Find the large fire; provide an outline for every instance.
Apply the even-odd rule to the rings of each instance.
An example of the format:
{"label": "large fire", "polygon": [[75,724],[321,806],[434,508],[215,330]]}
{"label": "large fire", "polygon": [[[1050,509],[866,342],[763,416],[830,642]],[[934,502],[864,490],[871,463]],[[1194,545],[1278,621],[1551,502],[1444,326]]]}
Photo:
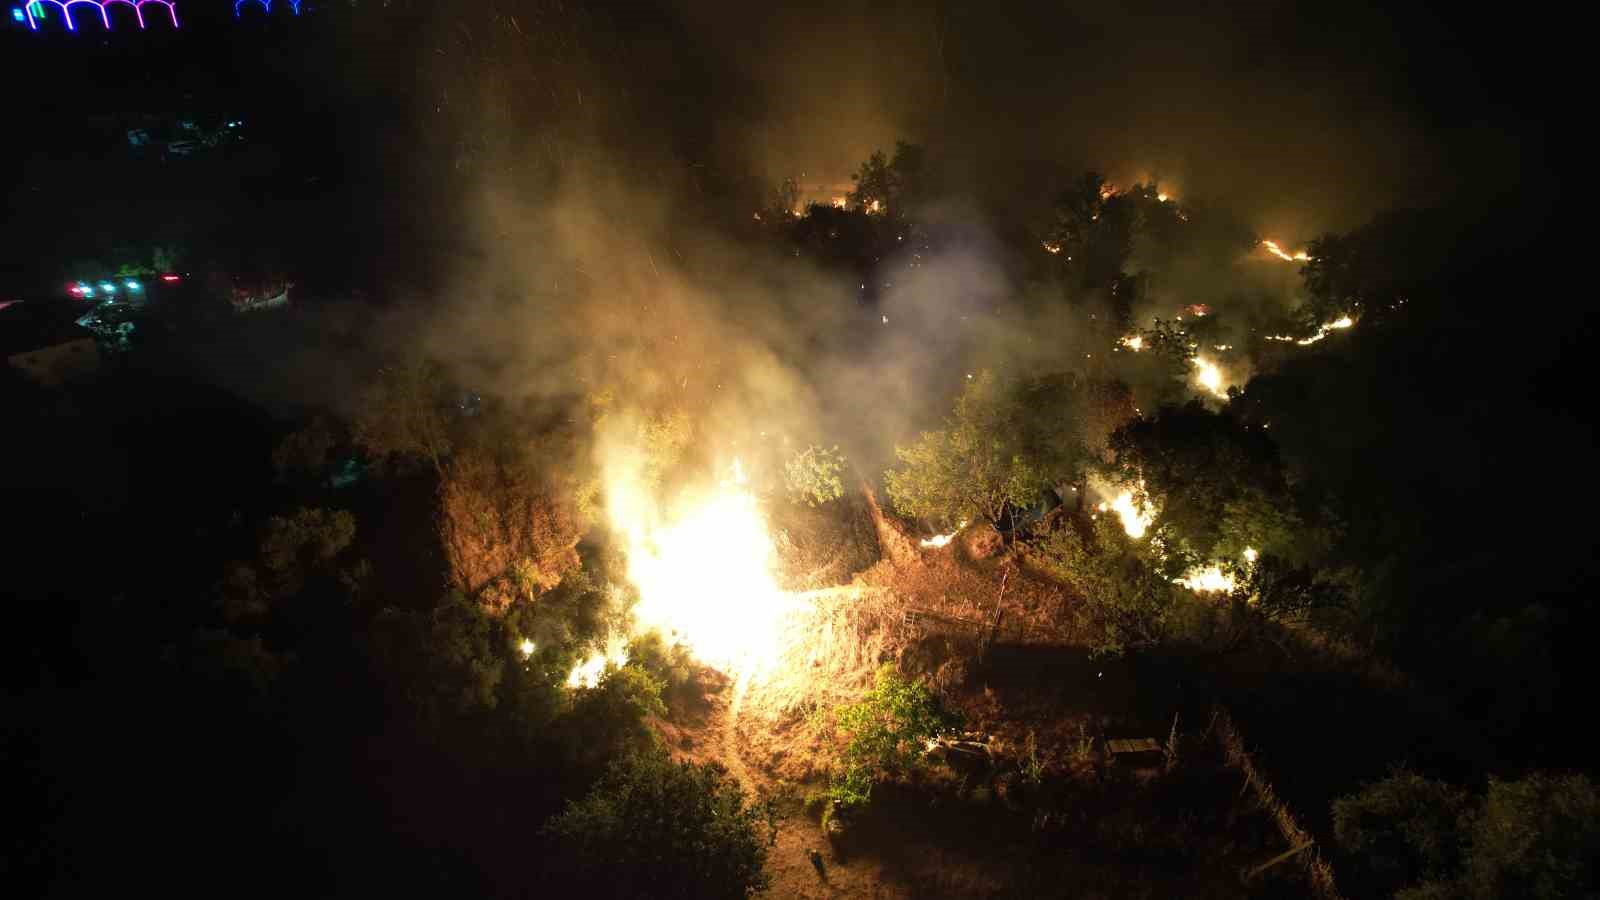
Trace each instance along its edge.
{"label": "large fire", "polygon": [[1228,399],[1224,375],[1221,369],[1212,361],[1204,357],[1196,356],[1193,361],[1195,368],[1194,377],[1197,384],[1207,392],[1221,399]]}
{"label": "large fire", "polygon": [[1212,565],[1208,567],[1193,569],[1177,582],[1198,593],[1232,592],[1236,585],[1233,575],[1222,572],[1220,566]]}
{"label": "large fire", "polygon": [[1115,512],[1118,516],[1126,534],[1130,537],[1137,539],[1143,538],[1156,513],[1148,508],[1141,508],[1136,501],[1132,489],[1124,489],[1110,502],[1103,502],[1098,505],[1098,510],[1102,512]]}
{"label": "large fire", "polygon": [[606,489],[611,528],[625,540],[628,576],[640,593],[634,616],[640,629],[658,629],[669,641],[686,645],[699,661],[741,675],[761,673],[777,656],[782,619],[798,605],[795,597],[780,590],[773,574],[774,552],[767,523],[736,459],[729,476],[714,486],[685,491],[669,504],[660,504],[641,481],[631,478],[612,479]]}

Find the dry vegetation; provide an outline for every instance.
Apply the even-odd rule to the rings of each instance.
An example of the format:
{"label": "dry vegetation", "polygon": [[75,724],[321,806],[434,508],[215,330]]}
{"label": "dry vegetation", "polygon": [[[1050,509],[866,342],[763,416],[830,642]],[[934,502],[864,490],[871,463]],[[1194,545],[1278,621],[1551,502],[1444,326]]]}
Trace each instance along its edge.
{"label": "dry vegetation", "polygon": [[[1246,882],[1243,875],[1297,847],[1306,835],[1255,769],[1232,722],[1184,691],[1170,668],[1129,659],[1093,660],[1075,638],[1068,591],[972,539],[987,529],[975,529],[942,549],[921,548],[898,522],[880,514],[870,499],[844,515],[870,518],[883,557],[845,584],[813,589],[794,615],[780,664],[745,686],[713,681],[702,702],[683,705],[660,729],[682,756],[721,761],[759,792],[780,802],[785,814],[773,863],[775,893],[787,896],[1333,897],[1331,873],[1314,850],[1287,857]],[[821,837],[816,800],[840,746],[828,712],[862,698],[885,660],[931,685],[989,752],[981,764],[936,765],[875,787],[872,804],[841,840]],[[1167,754],[1137,765],[1108,760],[1106,739],[1150,736],[1163,742]],[[825,847],[830,880],[824,882],[803,858],[809,847]]]}

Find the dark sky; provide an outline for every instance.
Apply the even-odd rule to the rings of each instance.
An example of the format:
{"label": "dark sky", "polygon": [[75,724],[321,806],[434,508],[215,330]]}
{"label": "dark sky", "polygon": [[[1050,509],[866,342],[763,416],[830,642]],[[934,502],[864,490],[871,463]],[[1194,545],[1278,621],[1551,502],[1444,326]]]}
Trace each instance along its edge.
{"label": "dark sky", "polygon": [[903,135],[936,146],[974,190],[991,190],[1035,172],[1022,166],[1098,168],[1118,180],[1157,176],[1186,196],[1223,197],[1273,233],[1346,227],[1399,200],[1416,203],[1465,190],[1510,189],[1543,166],[1539,114],[1541,67],[1522,60],[1532,48],[1517,36],[1527,25],[1457,9],[1444,16],[1414,7],[1398,13],[1379,5],[1256,3],[1014,4],[856,3],[773,11],[758,5],[683,3],[680,15],[705,48],[736,72],[741,94],[759,99],[729,112],[721,127],[772,175],[806,168],[838,179],[871,150]]}
{"label": "dark sky", "polygon": [[613,142],[669,149],[679,162],[778,178],[805,173],[805,183],[841,182],[870,151],[903,138],[926,143],[948,167],[952,190],[1001,206],[1046,194],[1060,178],[1093,167],[1117,181],[1156,177],[1185,200],[1229,205],[1259,230],[1293,242],[1359,223],[1385,207],[1539,192],[1550,175],[1544,121],[1562,100],[1551,92],[1571,41],[1560,21],[1536,12],[1476,12],[1472,4],[1438,5],[1143,2],[1128,4],[893,2],[771,4],[675,0],[578,4],[523,0],[470,8],[412,0],[326,5],[291,22],[237,22],[226,0],[179,0],[186,27],[177,41],[149,32],[40,36],[12,28],[0,35],[0,76],[37,89],[12,94],[6,161],[25,160],[78,110],[145,105],[160,110],[239,94],[247,105],[271,103],[283,122],[363,103],[363,118],[322,139],[323,149],[350,154],[364,142],[429,141],[458,156],[465,148],[522,157],[553,120],[611,120]]}

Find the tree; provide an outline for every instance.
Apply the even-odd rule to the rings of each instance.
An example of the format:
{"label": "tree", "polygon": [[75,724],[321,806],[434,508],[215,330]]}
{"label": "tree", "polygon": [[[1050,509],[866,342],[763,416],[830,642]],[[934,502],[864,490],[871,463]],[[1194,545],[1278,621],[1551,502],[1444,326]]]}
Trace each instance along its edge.
{"label": "tree", "polygon": [[1083,433],[1082,396],[1074,376],[1053,376],[1004,382],[985,371],[969,381],[956,402],[954,412],[941,431],[924,432],[914,444],[895,448],[902,466],[886,473],[887,491],[899,514],[945,522],[983,518],[999,530],[1011,511],[1033,507],[1048,487],[1074,480],[1088,459]]}
{"label": "tree", "polygon": [[765,209],[766,214],[775,222],[785,222],[800,212],[801,188],[794,177],[784,178],[782,183],[770,192]]}
{"label": "tree", "polygon": [[633,753],[615,762],[584,799],[572,802],[546,825],[546,831],[557,840],[572,866],[578,890],[587,896],[626,898],[745,898],[766,890],[771,880],[765,869],[768,853],[776,840],[776,818],[771,805],[747,803],[744,793],[720,765],[675,762],[660,748]]}
{"label": "tree", "polygon": [[444,463],[452,448],[448,411],[450,404],[441,366],[426,359],[413,358],[381,368],[376,379],[361,395],[352,427],[352,438],[357,447],[378,460],[425,461],[439,474],[443,475]]}
{"label": "tree", "polygon": [[1084,174],[1057,197],[1052,224],[1046,229],[1044,240],[1069,278],[1073,289],[1096,290],[1109,289],[1118,282],[1133,247],[1133,239],[1138,223],[1137,206],[1125,199],[1096,172]]}
{"label": "tree", "polygon": [[856,187],[847,195],[847,202],[851,208],[874,213],[889,213],[902,217],[907,209],[915,207],[925,196],[926,152],[920,145],[897,141],[893,158],[887,157],[882,150],[875,151],[851,177]]}
{"label": "tree", "polygon": [[1328,234],[1310,243],[1302,272],[1308,296],[1304,326],[1312,328],[1348,315],[1370,325],[1394,318],[1417,302],[1432,302],[1443,285],[1445,273],[1459,249],[1460,234],[1443,215],[1431,211],[1395,210],[1347,234]]}
{"label": "tree", "polygon": [[1146,547],[1127,536],[1116,516],[1103,514],[1093,518],[1086,528],[1072,521],[1064,522],[1036,547],[1036,559],[1047,572],[1076,588],[1083,600],[1074,608],[1089,638],[1092,656],[1114,655],[1163,643],[1172,633],[1175,618],[1189,598],[1146,556]]}
{"label": "tree", "polygon": [[1184,405],[1164,407],[1154,416],[1135,420],[1111,435],[1117,479],[1126,484],[1139,484],[1158,513],[1154,525],[1177,542],[1169,548],[1205,559],[1239,557],[1248,546],[1260,552],[1284,553],[1299,529],[1284,470],[1275,445],[1263,430],[1249,428],[1225,412],[1211,412],[1196,399]]}

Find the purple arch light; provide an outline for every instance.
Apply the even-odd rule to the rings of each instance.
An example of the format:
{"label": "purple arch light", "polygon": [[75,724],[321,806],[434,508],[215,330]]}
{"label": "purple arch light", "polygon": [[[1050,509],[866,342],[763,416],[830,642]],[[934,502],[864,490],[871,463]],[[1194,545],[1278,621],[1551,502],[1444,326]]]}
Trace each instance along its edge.
{"label": "purple arch light", "polygon": [[71,17],[71,6],[85,4],[95,6],[102,18],[103,25],[108,31],[110,27],[109,18],[103,5],[97,0],[67,0],[59,4],[64,11],[67,24],[69,30],[76,30]]}
{"label": "purple arch light", "polygon": [[173,28],[180,28],[175,6],[175,0],[29,0],[24,5],[28,23],[31,30],[37,31],[39,27],[32,8],[35,3],[55,5],[61,10],[69,31],[76,31],[76,26],[71,17],[71,6],[85,4],[95,6],[100,13],[104,27],[109,30],[111,26],[107,8],[114,3],[122,3],[134,7],[140,30],[145,29],[145,21],[142,15],[142,6],[151,3],[166,7]]}
{"label": "purple arch light", "polygon": [[[271,14],[272,4],[272,0],[235,0],[234,9],[236,17],[240,16],[242,7],[249,4],[254,4],[260,6],[267,14]],[[299,15],[301,5],[304,0],[288,0],[294,15]]]}

